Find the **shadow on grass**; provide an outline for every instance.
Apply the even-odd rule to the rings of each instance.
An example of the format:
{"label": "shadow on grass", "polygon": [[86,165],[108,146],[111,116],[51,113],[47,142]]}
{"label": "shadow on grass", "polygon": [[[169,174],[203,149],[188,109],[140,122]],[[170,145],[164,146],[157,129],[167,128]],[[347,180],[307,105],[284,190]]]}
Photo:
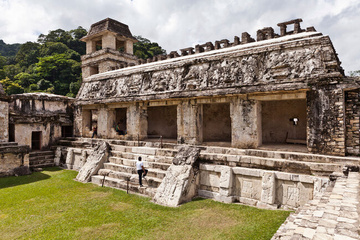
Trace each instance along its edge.
{"label": "shadow on grass", "polygon": [[[22,176],[12,176],[8,177],[0,178],[0,189],[18,186],[20,185],[29,184],[35,182],[41,181],[47,179],[48,179],[52,176],[42,173],[44,172],[34,172],[30,175]],[[47,167],[46,171],[58,171],[62,169],[48,168]]]}

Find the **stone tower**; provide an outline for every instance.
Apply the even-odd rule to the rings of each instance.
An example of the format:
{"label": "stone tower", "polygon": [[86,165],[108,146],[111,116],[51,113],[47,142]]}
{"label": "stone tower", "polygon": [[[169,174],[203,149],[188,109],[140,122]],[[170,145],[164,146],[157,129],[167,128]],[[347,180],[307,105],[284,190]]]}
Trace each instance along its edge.
{"label": "stone tower", "polygon": [[117,69],[136,63],[137,59],[133,54],[133,44],[137,41],[132,35],[127,25],[110,18],[107,18],[92,25],[87,35],[80,40],[86,42],[86,55],[82,56],[82,74],[83,78],[96,74]]}

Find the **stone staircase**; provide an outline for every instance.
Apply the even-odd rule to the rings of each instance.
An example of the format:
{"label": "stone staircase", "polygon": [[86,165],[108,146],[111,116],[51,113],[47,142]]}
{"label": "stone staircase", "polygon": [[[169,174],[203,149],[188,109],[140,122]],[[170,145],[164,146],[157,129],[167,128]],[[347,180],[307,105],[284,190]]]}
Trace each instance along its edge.
{"label": "stone staircase", "polygon": [[54,152],[52,151],[34,151],[29,153],[29,167],[33,169],[35,168],[39,168],[48,167],[54,166]]}
{"label": "stone staircase", "polygon": [[[155,195],[157,187],[161,184],[162,180],[166,176],[166,171],[171,164],[177,150],[168,148],[142,147],[123,146],[111,144],[112,151],[111,152],[111,157],[109,158],[109,162],[104,164],[104,169],[100,170],[98,175],[92,177],[92,182],[99,185],[124,189],[137,193],[147,195],[152,197]],[[143,179],[143,187],[139,187],[138,176],[135,165],[139,156],[143,158],[144,166],[148,171],[148,173],[145,179]]]}
{"label": "stone staircase", "polygon": [[[178,145],[171,143],[164,143],[161,148],[158,142],[133,141],[106,139],[75,138],[68,138],[60,140],[59,145],[79,149],[90,149],[99,141],[107,141],[111,147],[111,153],[108,162],[104,164],[104,169],[100,170],[98,175],[92,177],[92,182],[96,184],[111,187],[118,188],[145,195],[152,196],[156,193],[156,189],[160,184],[166,173],[166,171],[171,164],[173,158],[177,152]],[[254,149],[243,149],[209,146],[199,146],[202,150],[200,154],[200,163],[261,169],[301,174],[321,176],[328,176],[334,172],[341,172],[345,165],[360,165],[360,158],[352,157],[342,157],[314,154],[294,152],[262,150]],[[140,155],[143,160],[145,168],[149,170],[146,180],[143,183],[144,187],[140,188],[138,182],[138,177],[135,167],[136,160]]]}

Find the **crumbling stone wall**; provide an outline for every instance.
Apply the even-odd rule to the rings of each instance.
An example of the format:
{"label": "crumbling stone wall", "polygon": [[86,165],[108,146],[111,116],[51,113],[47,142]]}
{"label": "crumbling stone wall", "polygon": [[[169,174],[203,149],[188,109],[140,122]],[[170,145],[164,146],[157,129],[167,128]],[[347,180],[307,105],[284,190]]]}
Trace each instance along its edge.
{"label": "crumbling stone wall", "polygon": [[29,166],[29,147],[25,146],[17,146],[13,147],[13,146],[6,147],[2,146],[0,150],[0,177],[9,176],[11,176],[15,174],[14,169],[15,169],[22,166]]}
{"label": "crumbling stone wall", "polygon": [[14,125],[14,133],[15,141],[19,143],[19,144],[31,146],[32,144],[32,132],[41,132],[41,148],[46,148],[62,136],[62,126],[73,126],[73,103],[74,99],[68,97],[51,94],[39,93],[27,93],[25,94],[19,94],[11,95],[9,106],[9,122]]}
{"label": "crumbling stone wall", "polygon": [[359,121],[360,113],[360,89],[345,91],[345,116],[346,138],[346,153],[349,155],[360,155],[360,130],[359,125],[360,125]]}
{"label": "crumbling stone wall", "polygon": [[9,111],[8,102],[6,101],[2,101],[0,96],[0,134],[0,142],[3,141],[7,142],[9,138],[8,126],[9,126],[8,120],[9,116]]}
{"label": "crumbling stone wall", "polygon": [[307,141],[308,145],[307,145],[310,152],[337,155],[345,155],[345,134],[344,115],[345,111],[344,106],[344,96],[343,91],[337,84],[319,84],[313,86],[313,89],[307,93],[307,113],[308,117],[307,128],[307,134],[308,138]]}

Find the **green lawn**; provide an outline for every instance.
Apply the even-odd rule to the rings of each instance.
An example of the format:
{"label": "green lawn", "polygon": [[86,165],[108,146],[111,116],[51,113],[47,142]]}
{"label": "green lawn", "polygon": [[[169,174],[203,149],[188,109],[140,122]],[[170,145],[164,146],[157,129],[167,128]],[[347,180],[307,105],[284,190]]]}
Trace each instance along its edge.
{"label": "green lawn", "polygon": [[49,168],[44,171],[35,173],[29,176],[0,178],[0,239],[183,239],[270,239],[289,214],[287,211],[275,211],[263,210],[236,204],[225,204],[206,199],[198,199],[177,208],[164,207],[152,203],[149,198],[128,194],[126,192],[109,188],[104,188],[91,184],[85,184],[73,181],[78,172],[54,168]]}

